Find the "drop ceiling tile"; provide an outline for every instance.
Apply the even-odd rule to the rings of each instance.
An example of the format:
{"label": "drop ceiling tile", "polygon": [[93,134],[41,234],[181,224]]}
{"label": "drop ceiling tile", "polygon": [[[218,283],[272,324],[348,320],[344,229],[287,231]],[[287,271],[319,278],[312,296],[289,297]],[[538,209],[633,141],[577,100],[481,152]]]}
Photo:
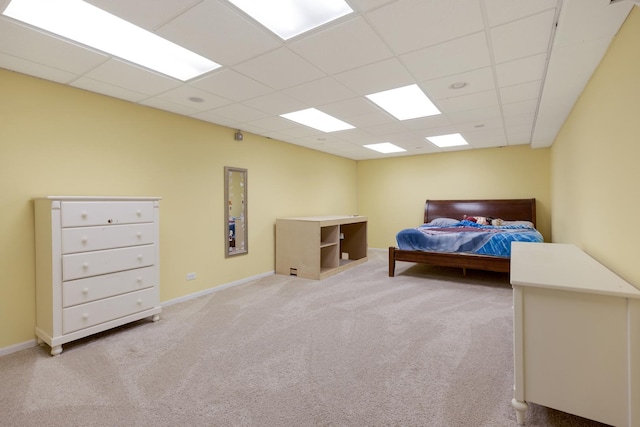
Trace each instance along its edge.
{"label": "drop ceiling tile", "polygon": [[159,94],[163,92],[180,86],[182,82],[122,61],[115,59],[111,59],[85,74],[85,76],[93,80],[97,80],[108,84],[151,96]]}
{"label": "drop ceiling tile", "polygon": [[[432,80],[421,82],[420,86],[432,101],[449,98],[453,95],[460,96],[478,92],[484,92],[495,88],[493,72],[490,67],[480,69]],[[448,86],[458,82],[464,82],[468,85],[459,89],[452,89]]]}
{"label": "drop ceiling tile", "polygon": [[391,57],[392,53],[379,37],[360,16],[318,32],[294,42],[289,45],[292,50],[318,68],[327,73],[332,74],[359,67]]}
{"label": "drop ceiling tile", "polygon": [[[436,104],[440,111],[445,114],[453,112],[469,110],[487,107],[498,107],[498,98],[495,90],[488,90],[486,91],[478,92],[460,96],[454,96],[437,100]],[[453,89],[451,92],[456,93]]]}
{"label": "drop ceiling tile", "polygon": [[312,136],[321,137],[327,133],[302,125],[298,124],[292,121],[291,121],[296,127],[288,128],[282,132],[291,137],[289,138],[304,138]]}
{"label": "drop ceiling tile", "polygon": [[241,130],[245,132],[253,133],[254,134],[259,135],[264,134],[265,130],[257,126],[256,126],[249,124],[241,124],[242,129]]}
{"label": "drop ceiling tile", "polygon": [[324,77],[325,74],[309,63],[287,48],[284,47],[237,65],[233,68],[245,75],[250,77],[259,82],[276,89],[284,89]]}
{"label": "drop ceiling tile", "polygon": [[482,108],[471,110],[460,111],[447,114],[448,119],[454,124],[473,123],[482,123],[489,120],[501,118],[500,109],[497,107],[490,107],[488,108]]}
{"label": "drop ceiling tile", "polygon": [[502,103],[507,104],[539,98],[541,81],[534,81],[521,84],[500,88],[499,91]]}
{"label": "drop ceiling tile", "polygon": [[474,148],[485,148],[505,146],[507,145],[507,139],[503,129],[485,129],[472,132],[464,132],[462,135]]}
{"label": "drop ceiling tile", "polygon": [[207,0],[201,2],[161,27],[156,32],[160,35],[184,47],[200,54],[224,66],[230,66],[271,50],[283,45],[270,32],[252,21],[251,22],[223,2]]}
{"label": "drop ceiling tile", "polygon": [[460,133],[488,132],[504,132],[504,127],[502,119],[498,116],[493,117],[475,121],[470,121],[462,123],[456,125],[456,127]]}
{"label": "drop ceiling tile", "polygon": [[404,129],[412,131],[417,131],[419,132],[429,130],[446,126],[450,126],[452,123],[448,117],[443,114],[439,114],[441,115],[437,115],[407,120],[402,122]]}
{"label": "drop ceiling tile", "polygon": [[[458,132],[457,128],[453,125],[448,125],[450,126],[445,126],[431,129],[425,130],[422,135],[424,138],[432,136],[448,135],[449,134],[456,133]],[[428,144],[432,144],[431,142],[427,141]]]}
{"label": "drop ceiling tile", "polygon": [[393,2],[394,0],[349,0],[349,3],[355,11],[360,12],[366,12],[380,7]]}
{"label": "drop ceiling tile", "polygon": [[396,57],[366,65],[361,67],[340,73],[335,75],[334,78],[361,95],[366,95],[394,88],[401,87],[414,83],[414,79]]}
{"label": "drop ceiling tile", "polygon": [[397,119],[386,113],[381,111],[375,111],[375,112],[359,115],[347,117],[349,123],[357,128],[366,129],[379,126],[390,125],[398,126]]}
{"label": "drop ceiling tile", "polygon": [[347,133],[340,135],[340,139],[351,143],[361,145],[378,143],[385,142],[378,137],[371,134],[359,128],[354,128],[356,129],[352,129]]}
{"label": "drop ceiling tile", "polygon": [[366,18],[377,32],[389,45],[396,54],[403,54],[415,50],[434,45],[483,30],[484,26],[479,0],[460,0],[452,1],[430,0],[400,0],[366,14]]}
{"label": "drop ceiling tile", "polygon": [[4,17],[0,17],[0,52],[35,63],[39,63],[51,68],[78,74],[83,73],[106,61],[110,57],[96,51],[85,48],[77,44],[70,43],[55,37],[19,24]]}
{"label": "drop ceiling tile", "polygon": [[556,8],[558,0],[538,0],[534,1],[528,0],[484,0],[489,25],[493,27],[513,21],[550,9]]}
{"label": "drop ceiling tile", "polygon": [[278,116],[271,116],[265,118],[254,120],[246,124],[248,124],[256,126],[263,129],[268,132],[283,131],[290,128],[295,127],[295,124],[289,120]]}
{"label": "drop ceiling tile", "polygon": [[239,103],[234,103],[213,109],[213,113],[220,116],[235,120],[241,123],[248,122],[268,117],[267,114],[252,108]]}
{"label": "drop ceiling tile", "polygon": [[530,81],[543,80],[546,67],[547,57],[546,53],[540,54],[503,63],[496,66],[496,73],[499,87],[511,86],[517,84],[525,83]]}
{"label": "drop ceiling tile", "polygon": [[264,95],[273,92],[271,88],[239,73],[229,68],[223,68],[218,71],[189,83],[189,85],[233,101],[242,101]]}
{"label": "drop ceiling tile", "polygon": [[156,97],[150,98],[143,101],[139,102],[139,104],[144,105],[166,111],[172,112],[180,115],[189,116],[198,112],[198,110],[184,105],[179,104],[163,99]]}
{"label": "drop ceiling tile", "polygon": [[84,0],[84,1],[136,25],[151,31],[160,25],[165,23],[191,7],[201,2],[203,0],[136,0],[135,2],[130,0]]}
{"label": "drop ceiling tile", "polygon": [[238,128],[240,125],[239,121],[232,118],[225,117],[215,114],[211,109],[210,111],[198,112],[190,116],[193,118],[215,124],[232,128]]}
{"label": "drop ceiling tile", "polygon": [[530,143],[531,139],[532,131],[531,127],[527,126],[520,126],[516,127],[512,127],[506,129],[507,138],[509,145],[517,145],[526,144]]}
{"label": "drop ceiling tile", "polygon": [[535,114],[523,114],[521,115],[517,115],[505,117],[504,120],[506,128],[509,128],[519,126],[524,126],[532,129],[535,118]]}
{"label": "drop ceiling tile", "polygon": [[[186,85],[185,85],[164,93],[154,98],[162,99],[177,104],[182,105],[190,109],[197,111],[205,111],[226,105],[231,103],[231,101],[217,96],[205,91]],[[189,98],[201,99],[201,102],[194,102]]]}
{"label": "drop ceiling tile", "polygon": [[27,60],[2,53],[0,53],[0,68],[6,69],[52,81],[60,83],[66,83],[72,80],[76,75],[72,73],[47,66],[39,63],[35,63]]}
{"label": "drop ceiling tile", "polygon": [[118,98],[133,102],[138,102],[148,98],[147,95],[128,89],[116,86],[103,82],[83,77],[80,78],[73,81],[70,85],[74,87],[105,95],[116,98]]}
{"label": "drop ceiling tile", "polygon": [[538,104],[538,99],[530,99],[526,100],[512,103],[503,103],[502,108],[504,117],[515,116],[526,114],[535,114]]}
{"label": "drop ceiling tile", "polygon": [[545,52],[549,46],[550,38],[554,22],[555,10],[550,10],[545,12],[503,25],[495,27],[490,30],[495,62],[498,64],[516,59],[534,55]]}
{"label": "drop ceiling tile", "polygon": [[475,34],[444,42],[437,45],[402,55],[401,59],[411,74],[418,80],[429,80],[485,67],[492,65],[485,33],[483,30]]}
{"label": "drop ceiling tile", "polygon": [[387,120],[391,121],[393,119],[387,114],[382,115],[380,108],[376,106],[367,99],[363,97],[355,97],[352,98],[333,103],[327,104],[322,106],[322,110],[326,113],[337,117],[341,117],[349,119],[365,115],[377,114],[379,119]]}
{"label": "drop ceiling tile", "polygon": [[270,114],[274,115],[278,115],[300,110],[310,106],[297,100],[281,92],[274,92],[272,93],[255,98],[244,101],[244,104]]}
{"label": "drop ceiling tile", "polygon": [[322,105],[347,99],[356,97],[358,95],[332,78],[327,77],[310,82],[291,88],[283,90],[284,93],[304,103],[318,107]]}

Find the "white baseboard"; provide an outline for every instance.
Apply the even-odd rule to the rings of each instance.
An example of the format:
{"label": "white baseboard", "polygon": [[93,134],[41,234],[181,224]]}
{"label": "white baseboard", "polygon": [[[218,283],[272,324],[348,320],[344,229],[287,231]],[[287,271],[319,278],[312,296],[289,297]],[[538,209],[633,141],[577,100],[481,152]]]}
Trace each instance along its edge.
{"label": "white baseboard", "polygon": [[160,303],[163,307],[186,301],[203,296],[226,289],[232,287],[236,286],[255,280],[275,274],[275,271],[272,271],[264,273],[258,275],[242,279],[198,292],[190,294],[174,299]]}
{"label": "white baseboard", "polygon": [[37,345],[37,341],[35,339],[27,341],[26,341],[22,343],[12,345],[2,348],[0,348],[0,357],[16,352],[27,349],[33,347]]}
{"label": "white baseboard", "polygon": [[[228,288],[246,283],[255,280],[275,274],[275,271],[271,271],[232,282],[199,292],[191,294],[161,303],[161,306],[166,306],[196,298]],[[25,342],[12,345],[6,347],[0,348],[0,357],[36,346],[38,342],[34,339]]]}

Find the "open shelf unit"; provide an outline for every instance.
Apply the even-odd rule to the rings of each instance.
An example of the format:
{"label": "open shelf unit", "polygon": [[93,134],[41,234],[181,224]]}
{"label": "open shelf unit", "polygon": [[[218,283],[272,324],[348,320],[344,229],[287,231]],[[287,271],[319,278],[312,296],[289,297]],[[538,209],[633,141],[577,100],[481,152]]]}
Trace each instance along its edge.
{"label": "open shelf unit", "polygon": [[318,280],[340,272],[346,269],[367,261],[367,218],[362,216],[318,216],[314,217],[281,218],[276,220],[276,273]]}

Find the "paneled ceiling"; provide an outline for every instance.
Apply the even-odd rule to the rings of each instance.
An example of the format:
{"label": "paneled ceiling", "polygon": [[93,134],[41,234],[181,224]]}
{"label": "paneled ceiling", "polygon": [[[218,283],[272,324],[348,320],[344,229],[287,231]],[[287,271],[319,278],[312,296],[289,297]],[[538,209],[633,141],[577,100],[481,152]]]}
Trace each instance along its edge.
{"label": "paneled ceiling", "polygon": [[[389,157],[363,147],[367,144],[390,142],[407,150],[390,156],[413,155],[455,150],[529,144],[534,148],[550,146],[574,103],[634,4],[628,1],[588,0],[346,0],[355,13],[284,42],[225,0],[87,0],[94,5],[223,65],[203,76],[184,82],[144,69],[103,53],[37,30],[6,17],[0,17],[0,67],[101,94],[356,160]],[[364,95],[417,83],[443,113],[437,116],[399,121],[369,101]],[[292,122],[279,115],[313,106],[352,125],[356,128],[327,134]],[[470,146],[440,149],[424,137],[461,132]],[[4,11],[10,0],[0,0],[0,11]],[[463,88],[451,89],[454,83],[467,83]]]}

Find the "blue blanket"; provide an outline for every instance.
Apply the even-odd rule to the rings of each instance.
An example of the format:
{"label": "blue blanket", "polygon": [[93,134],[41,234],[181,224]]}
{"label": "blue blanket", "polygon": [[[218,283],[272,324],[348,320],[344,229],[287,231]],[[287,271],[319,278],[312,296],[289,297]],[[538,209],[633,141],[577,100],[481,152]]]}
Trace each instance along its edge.
{"label": "blue blanket", "polygon": [[511,257],[511,242],[517,241],[522,242],[542,242],[544,237],[534,228],[527,225],[508,225],[500,226],[480,225],[471,221],[464,220],[457,223],[445,226],[438,226],[426,224],[416,228],[401,230],[396,237],[399,249],[404,250],[430,251],[451,253],[458,252],[505,257]]}

